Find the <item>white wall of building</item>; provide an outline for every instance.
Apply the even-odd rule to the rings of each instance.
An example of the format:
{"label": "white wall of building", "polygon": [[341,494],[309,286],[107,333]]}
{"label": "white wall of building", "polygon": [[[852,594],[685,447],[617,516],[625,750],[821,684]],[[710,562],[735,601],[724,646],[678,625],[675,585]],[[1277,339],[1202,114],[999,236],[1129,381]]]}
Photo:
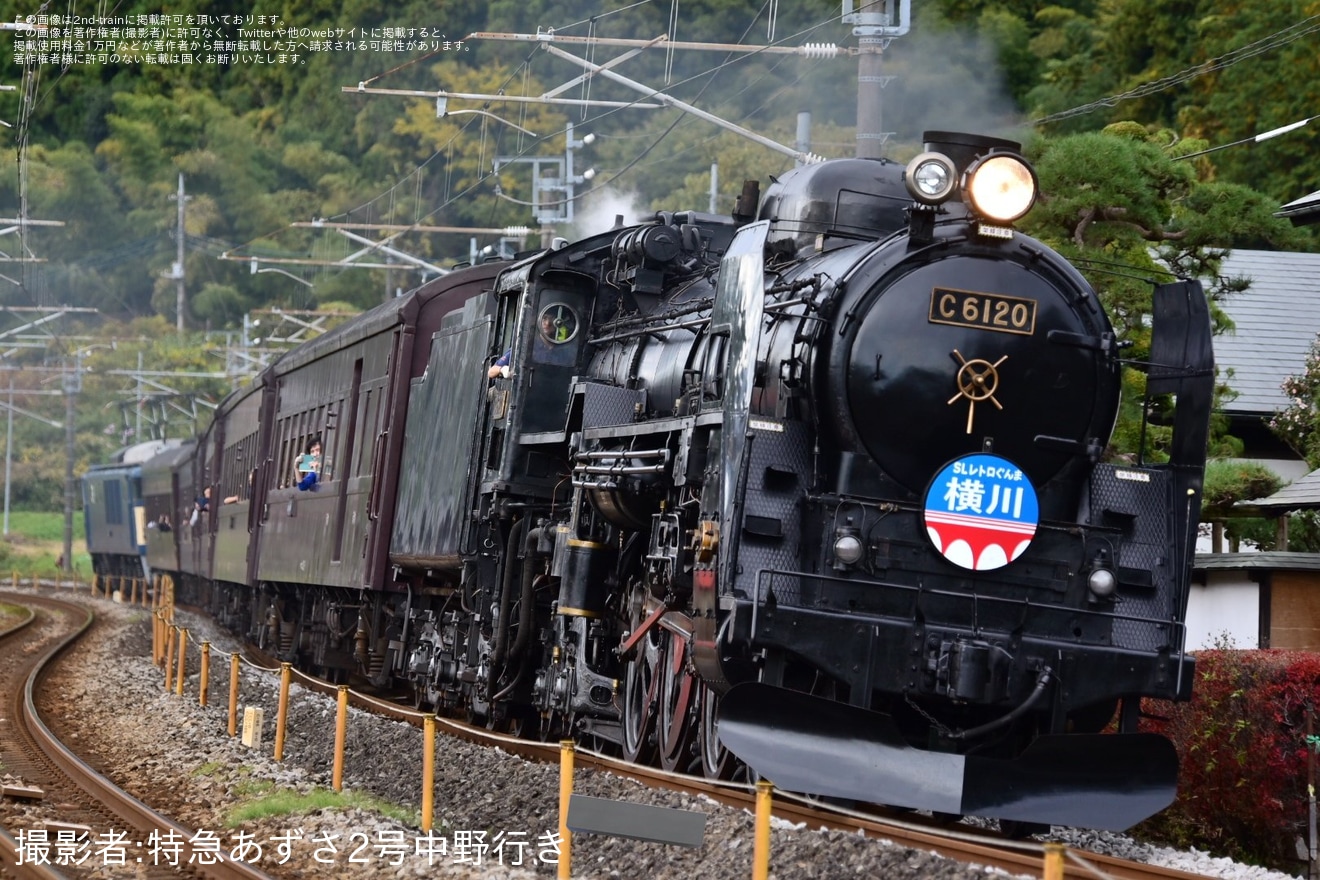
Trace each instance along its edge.
{"label": "white wall of building", "polygon": [[1193,583],[1187,611],[1187,650],[1211,649],[1222,643],[1225,635],[1231,640],[1231,646],[1240,649],[1259,649],[1260,604],[1258,584],[1252,581],[1247,571],[1209,571],[1206,586]]}

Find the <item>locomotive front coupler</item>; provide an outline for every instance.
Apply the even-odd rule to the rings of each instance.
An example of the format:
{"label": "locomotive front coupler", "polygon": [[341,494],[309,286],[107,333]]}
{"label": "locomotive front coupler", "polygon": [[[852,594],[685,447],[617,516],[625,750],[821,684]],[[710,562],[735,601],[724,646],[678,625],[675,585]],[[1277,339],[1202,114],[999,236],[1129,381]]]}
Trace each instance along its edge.
{"label": "locomotive front coupler", "polygon": [[1009,673],[1014,661],[1013,655],[1002,646],[982,639],[970,639],[961,636],[937,641],[933,635],[928,642],[929,656],[927,662],[928,669],[935,674],[934,689],[936,693],[958,702],[966,702],[984,705],[998,703],[1007,697]]}

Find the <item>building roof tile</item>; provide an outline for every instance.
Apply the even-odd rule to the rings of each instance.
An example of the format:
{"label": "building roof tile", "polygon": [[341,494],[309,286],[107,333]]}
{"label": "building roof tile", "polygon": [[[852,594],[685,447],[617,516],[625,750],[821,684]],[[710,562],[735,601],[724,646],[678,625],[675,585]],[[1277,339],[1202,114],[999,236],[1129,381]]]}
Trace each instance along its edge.
{"label": "building roof tile", "polygon": [[1223,407],[1229,414],[1266,416],[1289,405],[1281,386],[1286,377],[1299,373],[1320,328],[1320,254],[1243,250],[1235,250],[1224,260],[1222,272],[1227,277],[1247,277],[1252,281],[1250,290],[1227,297],[1220,305],[1233,321],[1236,329],[1214,339],[1216,364],[1238,396]]}

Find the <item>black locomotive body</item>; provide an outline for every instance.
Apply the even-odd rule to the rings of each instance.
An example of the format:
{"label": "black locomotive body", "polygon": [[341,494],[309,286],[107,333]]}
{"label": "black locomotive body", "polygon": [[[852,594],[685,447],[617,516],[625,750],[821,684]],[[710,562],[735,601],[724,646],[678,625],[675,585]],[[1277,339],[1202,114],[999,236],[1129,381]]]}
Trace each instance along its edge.
{"label": "black locomotive body", "polygon": [[[1120,393],[1120,344],[1091,287],[1058,253],[1010,228],[1029,201],[998,213],[998,202],[1035,178],[1008,141],[931,133],[927,152],[905,167],[881,160],[840,160],[794,170],[772,185],[758,212],[750,189],[733,217],[667,213],[507,263],[463,268],[286,356],[218,418],[184,480],[240,496],[248,542],[213,539],[212,603],[287,657],[382,684],[407,681],[418,701],[512,728],[616,744],[629,758],[724,777],[739,759],[783,787],[831,796],[1028,821],[1124,828],[1171,800],[1177,762],[1166,740],[1135,732],[1141,697],[1187,699],[1192,678],[1183,632],[1213,376],[1206,300],[1195,282],[1157,288],[1148,393],[1176,398],[1169,462],[1130,466],[1104,461]],[[289,486],[293,456],[311,435],[326,439],[325,471],[314,493]],[[230,518],[220,507],[203,530],[214,536]],[[188,468],[177,453],[163,467]]]}

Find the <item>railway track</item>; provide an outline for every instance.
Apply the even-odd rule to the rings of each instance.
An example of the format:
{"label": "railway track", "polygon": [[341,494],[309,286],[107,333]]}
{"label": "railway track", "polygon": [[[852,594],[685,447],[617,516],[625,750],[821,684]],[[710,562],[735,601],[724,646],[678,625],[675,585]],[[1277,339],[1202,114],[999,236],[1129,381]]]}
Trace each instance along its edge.
{"label": "railway track", "polygon": [[[65,746],[51,731],[38,711],[42,681],[58,655],[96,624],[94,613],[83,605],[30,594],[0,593],[0,603],[27,610],[25,615],[0,633],[0,761],[6,773],[22,778],[24,785],[42,791],[41,807],[35,820],[22,822],[30,843],[33,831],[45,831],[52,863],[60,858],[57,841],[68,841],[65,861],[82,860],[81,864],[20,864],[20,850],[10,832],[0,836],[0,875],[22,878],[101,877],[118,873],[148,880],[158,877],[205,877],[220,880],[268,880],[269,875],[219,852],[189,846],[194,833],[127,794]],[[76,837],[85,832],[91,841],[86,850],[76,846]]]}
{"label": "railway track", "polygon": [[[1035,842],[1006,840],[995,833],[960,824],[951,828],[919,814],[859,811],[811,801],[789,793],[775,792],[774,817],[813,829],[822,827],[889,840],[898,845],[929,851],[959,861],[997,868],[1019,875],[1043,876],[1044,844]],[[718,782],[633,764],[579,747],[575,753],[576,768],[590,767],[640,782],[647,786],[703,796],[736,808],[755,812],[755,793],[743,784]],[[1086,851],[1066,851],[1062,876],[1068,880],[1190,880],[1204,876]],[[477,745],[494,746],[529,760],[547,763],[560,761],[559,743],[548,743],[511,736],[451,719],[440,718],[438,724],[446,733]],[[350,699],[358,707],[420,726],[426,715],[399,704],[353,691]],[[334,700],[338,686],[294,671],[294,678],[303,686]],[[278,661],[266,654],[258,659],[267,668],[278,665]]]}

